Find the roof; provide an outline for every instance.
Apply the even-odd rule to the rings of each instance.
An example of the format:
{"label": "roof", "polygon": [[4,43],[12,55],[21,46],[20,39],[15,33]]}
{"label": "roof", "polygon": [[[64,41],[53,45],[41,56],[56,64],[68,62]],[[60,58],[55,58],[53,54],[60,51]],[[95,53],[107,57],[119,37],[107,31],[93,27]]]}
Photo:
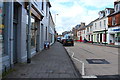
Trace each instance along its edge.
{"label": "roof", "polygon": [[114,10],[114,8],[106,8],[104,9]]}
{"label": "roof", "polygon": [[115,12],[107,16],[109,17],[120,13],[120,11],[116,12]]}

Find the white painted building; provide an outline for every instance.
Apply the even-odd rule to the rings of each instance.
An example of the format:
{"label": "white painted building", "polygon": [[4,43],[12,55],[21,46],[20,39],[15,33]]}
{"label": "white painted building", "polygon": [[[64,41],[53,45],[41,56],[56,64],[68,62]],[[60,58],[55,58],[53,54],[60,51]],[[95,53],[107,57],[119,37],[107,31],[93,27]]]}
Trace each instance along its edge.
{"label": "white painted building", "polygon": [[49,41],[51,46],[55,41],[55,24],[53,20],[53,18],[51,14],[51,12],[49,12]]}
{"label": "white painted building", "polygon": [[107,8],[104,10],[99,12],[99,18],[94,21],[93,24],[93,42],[102,43],[108,43],[107,30],[108,32],[108,17],[107,16],[111,14],[113,11],[113,9],[111,8]]}
{"label": "white painted building", "polygon": [[40,27],[41,25],[40,30],[40,37],[41,35],[40,39],[40,43],[41,47],[40,45],[40,50],[43,50],[44,49],[44,45],[45,41],[49,41],[49,18],[50,14],[49,13],[51,5],[49,1],[50,0],[43,0],[42,4],[40,5],[42,5],[41,9],[44,15],[44,17],[40,23]]}

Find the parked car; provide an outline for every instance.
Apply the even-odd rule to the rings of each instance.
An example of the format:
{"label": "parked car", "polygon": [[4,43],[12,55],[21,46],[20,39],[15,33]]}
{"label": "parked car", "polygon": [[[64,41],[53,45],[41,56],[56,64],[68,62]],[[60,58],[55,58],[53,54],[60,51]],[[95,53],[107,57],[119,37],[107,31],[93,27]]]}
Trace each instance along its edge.
{"label": "parked car", "polygon": [[64,44],[63,43],[63,42],[65,39],[63,36],[60,41],[60,43]]}
{"label": "parked car", "polygon": [[63,46],[70,45],[70,46],[74,46],[74,39],[70,36],[66,37],[63,41]]}
{"label": "parked car", "polygon": [[58,36],[57,41],[60,42],[61,38],[59,37]]}

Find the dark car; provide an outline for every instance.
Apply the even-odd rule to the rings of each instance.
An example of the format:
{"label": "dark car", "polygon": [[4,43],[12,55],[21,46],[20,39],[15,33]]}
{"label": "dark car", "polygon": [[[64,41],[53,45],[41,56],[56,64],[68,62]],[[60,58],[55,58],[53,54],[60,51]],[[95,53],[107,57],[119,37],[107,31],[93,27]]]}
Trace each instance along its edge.
{"label": "dark car", "polygon": [[72,37],[70,36],[69,36],[63,40],[63,46],[68,46],[66,45],[70,46],[74,46],[74,41]]}
{"label": "dark car", "polygon": [[58,36],[57,41],[60,42],[61,38],[59,37]]}

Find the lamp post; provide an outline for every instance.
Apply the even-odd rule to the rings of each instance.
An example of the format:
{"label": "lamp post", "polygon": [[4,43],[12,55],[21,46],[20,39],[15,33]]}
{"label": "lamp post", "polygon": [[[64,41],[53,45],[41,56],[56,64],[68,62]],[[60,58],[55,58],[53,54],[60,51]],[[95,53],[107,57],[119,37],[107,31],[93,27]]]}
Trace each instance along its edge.
{"label": "lamp post", "polygon": [[[55,14],[54,16],[55,24],[55,28],[56,26],[56,16],[59,14]],[[55,35],[55,40],[57,40],[56,36]]]}
{"label": "lamp post", "polygon": [[55,14],[55,27],[56,25],[56,16],[58,16],[58,14]]}

